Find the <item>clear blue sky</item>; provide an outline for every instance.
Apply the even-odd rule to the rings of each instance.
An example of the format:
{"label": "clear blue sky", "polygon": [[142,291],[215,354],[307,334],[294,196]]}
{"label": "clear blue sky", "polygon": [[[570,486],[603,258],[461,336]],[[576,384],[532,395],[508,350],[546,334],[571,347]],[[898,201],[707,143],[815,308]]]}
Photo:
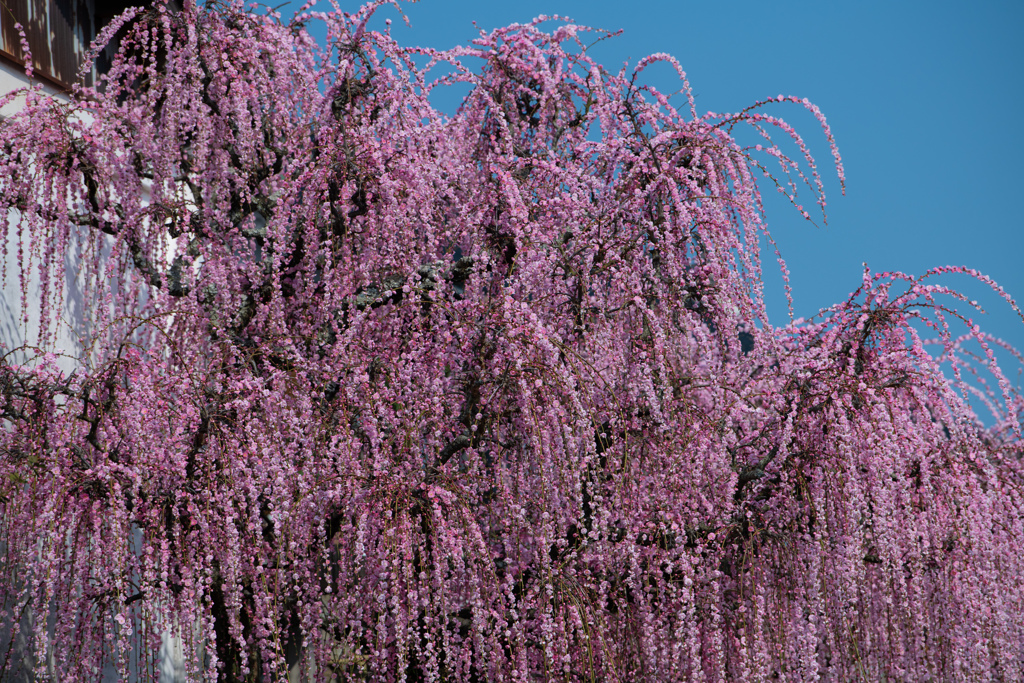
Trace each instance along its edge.
{"label": "clear blue sky", "polygon": [[[863,261],[874,270],[900,270],[917,275],[936,265],[967,265],[990,275],[1024,305],[1024,217],[1017,203],[1024,195],[1024,131],[1017,121],[1024,111],[1024,1],[819,2],[810,0],[766,2],[527,0],[516,2],[474,2],[467,0],[424,0],[402,5],[413,26],[407,30],[393,8],[382,9],[380,16],[394,18],[393,33],[400,42],[444,49],[476,37],[473,20],[486,30],[546,13],[568,16],[578,23],[625,33],[595,48],[598,59],[612,68],[657,51],[674,54],[687,72],[701,111],[734,112],[760,98],[782,94],[806,97],[821,107],[833,128],[846,167],[847,195],[842,197],[816,122],[794,105],[775,105],[774,112],[792,122],[809,141],[822,169],[829,198],[829,225],[819,229],[804,221],[788,205],[770,204],[768,222],[791,269],[796,315],[806,317],[845,297],[859,285]],[[1024,324],[1011,310],[962,278],[945,280],[985,303],[988,315],[977,317],[982,328],[1024,350]],[[767,291],[772,320],[783,324],[786,313],[781,281],[770,255],[765,254]],[[676,90],[666,68],[664,89]]]}

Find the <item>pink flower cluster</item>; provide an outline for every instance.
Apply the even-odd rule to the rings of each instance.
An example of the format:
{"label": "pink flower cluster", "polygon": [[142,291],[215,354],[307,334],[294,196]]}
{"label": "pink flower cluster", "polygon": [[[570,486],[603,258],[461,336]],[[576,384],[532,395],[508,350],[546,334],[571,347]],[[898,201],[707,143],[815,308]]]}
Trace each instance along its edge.
{"label": "pink flower cluster", "polygon": [[[19,631],[33,612],[32,665],[65,681],[96,680],[105,667],[148,681],[166,628],[180,634],[193,680],[270,681],[295,668],[309,681],[670,681],[1021,680],[1024,676],[1024,504],[1018,393],[995,364],[993,341],[955,307],[971,307],[940,279],[966,269],[935,270],[922,278],[866,272],[861,289],[814,320],[773,327],[764,310],[759,242],[767,236],[759,187],[806,194],[825,207],[821,181],[802,137],[771,111],[793,102],[815,113],[843,170],[824,116],[809,102],[783,96],[736,114],[697,114],[685,75],[671,57],[654,54],[631,71],[609,72],[586,53],[587,29],[562,22],[546,34],[541,21],[500,29],[447,52],[403,47],[368,23],[381,1],[352,13],[307,11],[290,24],[227,0],[173,12],[161,2],[120,22],[118,57],[96,90],[78,89],[69,105],[41,98],[0,124],[0,208],[12,230],[25,310],[37,277],[45,326],[31,348],[6,350],[0,370],[0,635]],[[80,369],[62,375],[52,355],[70,281],[82,292]],[[690,99],[683,113],[642,76],[654,60],[673,64]],[[453,117],[434,110],[429,94],[455,82],[471,88]],[[984,428],[968,402],[974,394],[993,409],[996,426]],[[327,44],[318,46],[304,29],[313,20],[327,25]],[[741,147],[731,133],[749,126],[763,144]]]}

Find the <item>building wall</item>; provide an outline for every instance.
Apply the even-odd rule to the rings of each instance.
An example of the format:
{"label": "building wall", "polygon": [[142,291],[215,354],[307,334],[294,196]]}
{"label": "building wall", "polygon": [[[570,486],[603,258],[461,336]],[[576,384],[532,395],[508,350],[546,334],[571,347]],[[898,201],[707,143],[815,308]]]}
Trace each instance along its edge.
{"label": "building wall", "polygon": [[[64,99],[75,82],[91,87],[110,62],[114,48],[108,45],[90,66],[83,70],[82,66],[93,41],[104,26],[130,6],[145,4],[144,0],[0,0],[0,96],[30,87],[38,87],[51,96]],[[39,289],[35,281],[30,282],[26,310],[22,308],[22,296],[17,280],[16,245],[10,229],[14,216],[8,216],[4,239],[8,245],[7,280],[3,284],[3,299],[0,303],[0,342],[7,350],[35,342],[39,328],[38,296],[31,294]],[[65,322],[58,331],[58,349],[76,357],[79,350],[76,329],[81,322],[82,303],[74,282],[69,280],[65,285],[65,310],[61,312]],[[11,115],[23,105],[23,97],[0,108],[0,117]],[[30,49],[26,54],[16,24],[20,24]],[[27,77],[25,65],[30,56],[33,70],[32,78]],[[75,365],[69,361],[61,364],[69,372]]]}
{"label": "building wall", "polygon": [[[85,51],[95,33],[95,12],[93,0],[3,0],[3,15],[0,19],[0,49],[15,61],[23,63],[27,60],[15,22],[20,23],[30,46],[33,68],[46,77],[65,84],[74,82]],[[90,71],[85,82],[91,86],[94,74]]]}
{"label": "building wall", "polygon": [[[0,0],[0,96],[37,85],[49,96],[65,99],[78,73],[86,51],[98,31],[127,7],[137,3],[100,1],[101,9],[96,12],[94,0]],[[7,215],[3,238],[7,243],[6,276],[0,301],[0,355],[19,349],[7,357],[8,362],[21,363],[34,354],[24,346],[33,344],[37,338],[40,324],[39,287],[37,276],[30,279],[24,308],[19,278],[18,247],[15,226],[17,215]],[[0,653],[7,653],[10,647],[11,661],[2,679],[5,683],[26,683],[39,680],[32,671],[36,663],[31,653],[32,631],[46,627],[32,608],[24,612],[17,637],[0,624]],[[69,276],[64,284],[63,322],[57,330],[56,352],[66,354],[59,363],[65,372],[72,372],[81,351],[77,333],[83,327],[81,314],[84,305],[73,277]],[[184,664],[181,640],[168,631],[162,635],[158,669],[160,683],[185,683]],[[14,27],[15,20],[22,24],[29,42],[34,72],[31,80],[25,73],[25,53],[21,46],[21,38]],[[91,86],[110,54],[108,50],[86,73],[82,83]],[[24,98],[19,98],[0,109],[0,117],[13,115],[23,106]],[[118,681],[115,670],[109,669],[102,674],[102,681]],[[43,665],[51,680],[53,676],[53,656]],[[68,262],[67,273],[75,273],[74,263]],[[0,556],[5,552],[0,539]]]}
{"label": "building wall", "polygon": [[[38,278],[32,278],[28,284],[28,295],[25,300],[26,306],[22,307],[22,294],[19,280],[18,237],[15,230],[17,215],[12,211],[6,218],[4,234],[7,257],[4,265],[7,275],[3,283],[3,296],[0,304],[0,355],[36,342],[40,323],[39,290]],[[67,323],[58,329],[57,349],[71,356],[77,356],[80,349],[74,327],[79,322],[83,302],[76,295],[77,289],[71,281],[65,288],[65,305],[61,315]],[[0,96],[28,87],[30,83],[22,67],[4,60],[0,65]],[[40,84],[44,93],[65,100],[66,96],[59,87],[49,82],[36,80],[34,84]],[[19,98],[0,109],[0,116],[10,116],[23,105],[24,98]],[[15,363],[23,362],[31,353],[16,351],[8,360]],[[75,367],[71,357],[61,361],[62,369],[69,372]]]}
{"label": "building wall", "polygon": [[96,35],[109,21],[129,7],[140,3],[118,0],[0,0],[0,60],[22,66],[27,60],[15,23],[20,23],[29,44],[33,67],[38,77],[66,89],[75,81],[91,86],[107,62],[107,56],[101,55],[97,63],[87,69],[82,80],[78,79],[79,70],[83,63],[83,58]]}

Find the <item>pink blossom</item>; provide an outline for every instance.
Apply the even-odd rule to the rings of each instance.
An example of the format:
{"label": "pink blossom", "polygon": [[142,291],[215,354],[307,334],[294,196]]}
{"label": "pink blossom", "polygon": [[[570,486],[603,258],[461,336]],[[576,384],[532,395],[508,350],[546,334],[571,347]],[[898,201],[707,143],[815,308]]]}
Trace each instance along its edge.
{"label": "pink blossom", "polygon": [[[179,628],[191,680],[282,680],[297,663],[310,678],[358,680],[1021,680],[1024,633],[1024,498],[1021,494],[1021,397],[995,353],[1019,354],[972,322],[974,304],[951,285],[970,277],[992,288],[1019,314],[1016,302],[986,276],[962,267],[938,267],[920,277],[866,269],[852,296],[807,320],[769,321],[763,298],[761,238],[771,242],[760,192],[778,190],[803,216],[824,215],[824,183],[804,140],[780,115],[793,105],[811,110],[829,143],[840,184],[844,172],[831,130],[817,107],[801,97],[768,98],[737,113],[698,115],[685,73],[668,54],[651,55],[633,69],[607,70],[586,51],[589,29],[547,17],[481,34],[468,45],[445,52],[402,46],[373,19],[378,1],[353,12],[302,10],[326,29],[328,45],[318,46],[301,23],[283,24],[272,12],[246,13],[233,3],[130,11],[105,30],[95,52],[118,36],[122,46],[102,88],[78,90],[68,105],[39,97],[0,124],[0,209],[13,233],[3,249],[26,309],[35,277],[44,327],[28,346],[0,353],[1,633],[28,629],[36,662],[52,651],[59,681],[92,680],[109,665],[123,678],[156,665],[159,628]],[[82,289],[81,349],[74,374],[61,373],[55,332],[71,280]],[[673,65],[688,104],[683,112],[637,75],[656,61]],[[430,105],[431,92],[450,84],[469,91],[457,113],[448,117]],[[741,146],[741,129],[761,143]]]}

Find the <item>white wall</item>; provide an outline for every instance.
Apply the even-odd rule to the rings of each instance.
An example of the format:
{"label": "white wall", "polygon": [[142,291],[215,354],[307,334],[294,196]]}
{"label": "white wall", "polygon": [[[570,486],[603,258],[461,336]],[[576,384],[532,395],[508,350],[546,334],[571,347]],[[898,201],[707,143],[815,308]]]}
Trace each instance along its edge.
{"label": "white wall", "polygon": [[[40,322],[39,289],[38,277],[34,276],[29,282],[26,311],[22,307],[22,300],[19,272],[17,236],[14,229],[17,217],[14,211],[6,217],[4,238],[7,245],[6,278],[3,284],[3,296],[0,302],[0,343],[6,352],[37,341]],[[75,329],[81,321],[82,301],[74,282],[68,281],[64,283],[62,319],[66,322],[58,327],[57,348],[48,350],[65,353],[71,358],[63,358],[60,364],[63,370],[70,372],[75,366],[73,359],[79,355],[80,349]],[[0,62],[0,96],[25,88],[30,85],[23,71],[7,62]],[[24,96],[15,101],[0,109],[0,115],[11,116],[24,105]],[[13,363],[20,363],[33,354],[18,351],[7,359]],[[44,85],[41,91],[51,96],[67,99],[52,87]],[[70,275],[74,273],[74,263],[68,262]]]}
{"label": "white wall", "polygon": [[[39,285],[37,273],[29,283],[26,305],[23,309],[19,272],[17,236],[15,229],[17,216],[13,213],[6,217],[3,239],[7,242],[6,279],[2,284],[3,290],[0,311],[0,355],[36,342],[40,324]],[[65,279],[61,316],[63,321],[57,328],[56,347],[48,350],[65,354],[59,362],[61,369],[68,374],[74,369],[81,350],[77,333],[82,332],[83,310],[85,303],[73,278],[75,264],[69,260],[65,264],[68,275]],[[36,616],[30,608],[22,620],[22,632],[13,644],[11,655],[13,660],[23,665],[15,667],[4,677],[5,682],[18,683],[36,680],[31,672],[32,662],[30,651],[31,637],[26,637],[36,625]],[[163,634],[159,658],[160,683],[182,683],[186,681],[181,639],[168,631]],[[0,96],[28,87],[30,84],[22,69],[0,60]],[[0,116],[10,116],[24,106],[24,97],[0,109]],[[19,364],[34,355],[29,350],[13,352],[8,358],[10,363]],[[0,651],[5,652],[12,636],[9,632],[0,632]],[[43,92],[62,99],[68,99],[54,88],[44,85]],[[117,680],[112,669],[105,673],[104,680]],[[52,678],[52,655],[49,670]]]}

